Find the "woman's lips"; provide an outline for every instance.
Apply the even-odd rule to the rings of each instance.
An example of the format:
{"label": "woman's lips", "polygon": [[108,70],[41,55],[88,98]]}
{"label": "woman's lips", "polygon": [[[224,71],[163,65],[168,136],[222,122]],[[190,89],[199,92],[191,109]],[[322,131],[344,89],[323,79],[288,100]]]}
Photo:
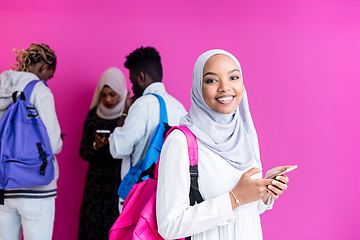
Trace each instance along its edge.
{"label": "woman's lips", "polygon": [[227,96],[222,96],[215,98],[219,103],[224,104],[228,104],[232,102],[233,102],[233,101],[235,97],[234,95],[225,95]]}

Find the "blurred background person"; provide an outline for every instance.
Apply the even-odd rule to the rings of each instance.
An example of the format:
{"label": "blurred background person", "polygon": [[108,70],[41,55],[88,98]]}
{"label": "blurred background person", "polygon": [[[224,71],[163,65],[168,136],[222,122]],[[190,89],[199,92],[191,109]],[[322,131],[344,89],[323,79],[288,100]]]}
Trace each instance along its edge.
{"label": "blurred background person", "polygon": [[[78,239],[85,240],[97,239],[95,240],[108,239],[108,233],[111,227],[119,215],[117,190],[121,181],[120,176],[121,166],[122,160],[113,158],[110,153],[109,148],[108,136],[115,128],[121,116],[126,115],[124,111],[127,94],[126,82],[123,74],[119,68],[111,67],[104,72],[100,78],[94,93],[93,99],[87,116],[84,124],[83,133],[80,149],[80,157],[89,163],[87,172],[84,193],[80,213],[80,221],[79,226]],[[108,130],[109,134],[105,131],[98,132],[98,130]]]}

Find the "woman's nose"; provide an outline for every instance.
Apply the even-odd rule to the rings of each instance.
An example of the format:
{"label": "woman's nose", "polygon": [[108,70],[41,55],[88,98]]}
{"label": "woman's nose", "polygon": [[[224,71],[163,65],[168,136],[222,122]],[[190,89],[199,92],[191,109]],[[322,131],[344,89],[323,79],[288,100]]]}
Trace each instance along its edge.
{"label": "woman's nose", "polygon": [[108,95],[105,99],[106,102],[109,103],[111,102],[111,97],[109,96]]}
{"label": "woman's nose", "polygon": [[220,80],[219,83],[219,89],[217,89],[221,92],[224,92],[230,90],[231,88],[229,82],[230,81],[224,80]]}

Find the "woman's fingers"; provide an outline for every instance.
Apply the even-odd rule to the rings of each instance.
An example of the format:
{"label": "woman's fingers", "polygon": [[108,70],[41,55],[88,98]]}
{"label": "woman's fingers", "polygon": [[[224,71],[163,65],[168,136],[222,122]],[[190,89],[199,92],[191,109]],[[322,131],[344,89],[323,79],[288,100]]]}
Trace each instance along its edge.
{"label": "woman's fingers", "polygon": [[269,188],[268,192],[273,195],[275,196],[271,196],[275,199],[278,199],[279,197],[282,193],[282,191],[276,187],[275,187],[271,185],[269,185],[268,188]]}
{"label": "woman's fingers", "polygon": [[285,184],[287,184],[289,182],[289,178],[285,175],[280,175],[275,178],[275,179]]}
{"label": "woman's fingers", "polygon": [[108,138],[103,138],[102,141],[104,145],[109,145],[109,142]]}
{"label": "woman's fingers", "polygon": [[104,137],[102,139],[99,135],[95,135],[95,137],[96,147],[99,148],[103,147],[104,145],[108,145],[109,143],[108,138]]}
{"label": "woman's fingers", "polygon": [[274,180],[273,180],[270,186],[269,184],[268,186],[271,187],[278,189],[280,191],[276,191],[275,193],[280,194],[287,189],[287,185],[281,182]]}
{"label": "woman's fingers", "polygon": [[269,192],[273,199],[278,199],[281,194],[287,189],[287,185],[286,183],[290,180],[285,176],[278,176],[276,179],[278,180],[272,180],[271,184],[268,185]]}
{"label": "woman's fingers", "polygon": [[268,192],[273,199],[276,200],[279,198],[279,195],[274,193],[273,191],[269,189]]}

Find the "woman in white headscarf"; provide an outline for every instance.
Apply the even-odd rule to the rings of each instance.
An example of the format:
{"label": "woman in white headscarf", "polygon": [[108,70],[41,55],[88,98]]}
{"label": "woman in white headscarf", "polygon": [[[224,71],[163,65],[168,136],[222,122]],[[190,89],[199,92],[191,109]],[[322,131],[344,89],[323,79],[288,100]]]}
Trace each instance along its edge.
{"label": "woman in white headscarf", "polygon": [[108,233],[112,225],[116,220],[119,214],[118,207],[118,199],[117,190],[120,184],[121,159],[113,159],[110,153],[108,145],[108,135],[95,133],[98,130],[107,130],[111,132],[114,130],[124,110],[127,93],[126,80],[119,68],[111,67],[104,72],[100,78],[94,93],[93,99],[86,119],[84,125],[83,134],[80,149],[80,157],[89,163],[80,215],[80,219],[78,239],[84,239],[88,240],[95,239],[108,239]]}
{"label": "woman in white headscarf", "polygon": [[[228,52],[221,50],[210,50],[201,55],[195,64],[191,97],[192,104],[189,113],[181,119],[180,124],[188,127],[197,138],[199,153],[198,171],[199,175],[198,183],[200,192],[204,201],[190,207],[189,194],[190,185],[189,160],[185,135],[180,130],[174,130],[165,141],[161,154],[159,166],[159,176],[157,192],[157,217],[159,232],[165,239],[175,239],[187,237],[198,240],[203,239],[219,240],[262,239],[262,233],[259,214],[272,207],[273,201],[279,197],[287,187],[288,176],[282,175],[275,179],[262,179],[262,173],[257,136],[250,113],[240,65],[236,58]],[[265,178],[288,168],[288,166],[282,166],[268,171]]]}

